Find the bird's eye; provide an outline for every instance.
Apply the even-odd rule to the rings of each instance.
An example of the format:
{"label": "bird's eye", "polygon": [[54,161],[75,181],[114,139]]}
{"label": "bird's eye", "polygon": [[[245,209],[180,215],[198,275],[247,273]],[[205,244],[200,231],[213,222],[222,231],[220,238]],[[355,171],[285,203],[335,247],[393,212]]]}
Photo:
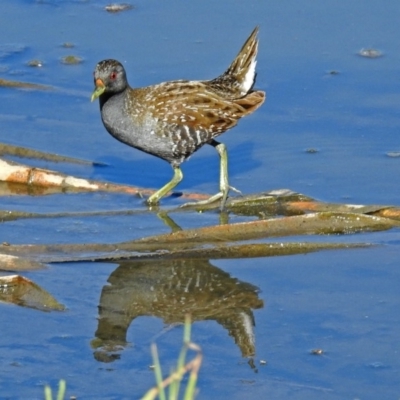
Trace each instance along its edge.
{"label": "bird's eye", "polygon": [[117,76],[117,74],[114,70],[110,75],[110,79],[113,80],[115,80]]}

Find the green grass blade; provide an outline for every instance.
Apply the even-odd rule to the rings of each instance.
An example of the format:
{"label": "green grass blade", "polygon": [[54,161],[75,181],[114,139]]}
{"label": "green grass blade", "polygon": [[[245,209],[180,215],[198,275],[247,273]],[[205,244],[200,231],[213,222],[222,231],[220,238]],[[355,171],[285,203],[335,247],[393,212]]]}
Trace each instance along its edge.
{"label": "green grass blade", "polygon": [[[185,317],[184,330],[183,341],[183,345],[178,359],[177,368],[177,372],[181,371],[183,369],[185,362],[188,348],[187,345],[190,341],[191,331],[191,318],[189,314],[186,314]],[[180,387],[180,383],[181,379],[178,381],[176,381],[176,386],[177,396],[179,393]]]}
{"label": "green grass blade", "polygon": [[164,388],[162,384],[163,379],[162,375],[161,366],[159,360],[157,348],[158,347],[154,344],[151,345],[151,349],[153,360],[154,366],[154,370],[157,386],[159,390],[159,396],[160,400],[166,400],[166,396]]}
{"label": "green grass blade", "polygon": [[44,394],[45,400],[52,400],[52,391],[49,385],[45,385],[44,390]]}
{"label": "green grass blade", "polygon": [[184,398],[184,400],[193,400],[195,397],[196,388],[197,378],[197,373],[194,371],[192,371],[189,378],[186,388]]}
{"label": "green grass blade", "polygon": [[59,388],[57,398],[57,400],[64,400],[66,389],[66,381],[64,380],[60,380],[59,384]]}
{"label": "green grass blade", "polygon": [[[174,380],[169,386],[169,393],[168,400],[178,400],[179,390],[179,380]],[[173,369],[170,374],[171,375],[175,373],[175,372]]]}
{"label": "green grass blade", "polygon": [[191,318],[189,314],[186,314],[185,316],[184,331],[184,335],[183,339],[185,344],[189,343],[191,339]]}

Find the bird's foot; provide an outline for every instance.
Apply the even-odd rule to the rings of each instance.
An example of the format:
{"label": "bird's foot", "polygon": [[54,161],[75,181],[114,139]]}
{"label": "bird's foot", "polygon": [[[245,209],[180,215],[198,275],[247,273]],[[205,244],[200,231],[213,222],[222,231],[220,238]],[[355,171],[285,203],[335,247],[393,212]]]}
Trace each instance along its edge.
{"label": "bird's foot", "polygon": [[239,190],[232,186],[229,186],[229,190],[231,190],[237,193],[241,196],[243,196],[243,193]]}
{"label": "bird's foot", "polygon": [[184,204],[179,207],[182,208],[194,206],[199,206],[208,205],[213,203],[221,199],[221,204],[220,209],[223,210],[228,197],[229,190],[231,190],[241,195],[243,195],[241,191],[231,186],[227,186],[227,188],[223,189],[219,192],[207,199],[195,202],[189,202]]}

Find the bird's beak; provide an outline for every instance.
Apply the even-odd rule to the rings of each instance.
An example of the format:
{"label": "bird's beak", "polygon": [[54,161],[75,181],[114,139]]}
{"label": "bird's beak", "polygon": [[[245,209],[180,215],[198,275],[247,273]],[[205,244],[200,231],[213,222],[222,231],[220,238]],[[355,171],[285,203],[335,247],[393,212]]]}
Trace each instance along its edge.
{"label": "bird's beak", "polygon": [[101,79],[96,79],[95,84],[96,87],[92,94],[91,99],[92,102],[104,93],[105,89],[106,89],[104,83]]}

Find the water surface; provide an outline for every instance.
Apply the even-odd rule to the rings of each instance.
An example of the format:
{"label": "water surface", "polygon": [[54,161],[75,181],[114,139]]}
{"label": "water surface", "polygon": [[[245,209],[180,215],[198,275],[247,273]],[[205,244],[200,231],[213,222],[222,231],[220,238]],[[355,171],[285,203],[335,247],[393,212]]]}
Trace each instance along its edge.
{"label": "water surface", "polygon": [[[301,2],[243,1],[138,1],[130,11],[112,15],[104,11],[105,1],[17,1],[6,1],[2,6],[0,54],[0,77],[55,86],[55,91],[45,92],[1,88],[0,142],[107,163],[108,167],[88,167],[32,161],[28,163],[88,178],[149,187],[160,187],[172,176],[167,163],[122,145],[106,133],[100,121],[98,105],[88,101],[93,88],[92,71],[98,60],[112,57],[124,62],[131,85],[142,86],[171,79],[208,79],[224,71],[256,24],[260,26],[257,87],[268,92],[266,105],[222,137],[229,149],[231,184],[247,193],[286,187],[327,202],[400,205],[400,187],[397,183],[400,159],[386,156],[388,152],[399,151],[399,54],[398,47],[400,3],[390,0],[383,4],[371,1]],[[191,268],[208,281],[238,285],[248,301],[242,309],[234,302],[226,319],[216,318],[206,300],[193,327],[193,340],[203,348],[204,359],[199,382],[200,398],[341,399],[398,398],[400,391],[399,372],[399,230],[314,240],[369,241],[379,245],[372,248],[250,260],[202,260],[196,263],[159,266],[160,293],[173,303],[175,294],[163,286],[177,270],[185,274]],[[151,276],[153,265],[98,263],[51,264],[47,270],[23,274],[48,290],[69,309],[64,313],[46,313],[15,306],[1,304],[2,320],[0,385],[2,398],[41,398],[44,383],[55,385],[59,378],[67,379],[68,395],[96,399],[139,398],[154,382],[149,347],[156,338],[166,372],[178,354],[183,328],[175,322],[181,311],[143,309],[143,315],[129,314],[130,322],[124,326],[125,344],[109,352],[116,356],[107,358],[92,347],[99,331],[99,309],[111,289],[124,283],[119,274],[131,276],[122,293],[137,294],[145,306],[154,300],[146,288],[157,280],[157,273]],[[154,214],[135,216],[18,220],[0,224],[0,243],[55,243],[118,242],[170,231]],[[12,196],[1,198],[1,208],[37,212],[97,211],[143,208],[141,200],[130,196],[100,193],[42,196]],[[203,148],[183,166],[185,177],[178,190],[211,193],[217,189],[218,158],[213,148]],[[184,228],[218,224],[218,214],[177,214],[176,222]],[[231,336],[239,322],[255,321],[255,369],[244,356],[252,342],[248,336]],[[361,48],[377,48],[384,56],[370,60],[356,55]],[[73,66],[61,65],[60,58],[71,53],[83,58],[83,64]],[[35,58],[45,62],[42,68],[30,68],[26,63]],[[165,207],[181,203],[180,198],[165,199]],[[323,356],[310,355],[311,349],[323,348]],[[71,50],[61,46],[67,41],[76,45]],[[109,324],[121,334],[121,324]],[[140,275],[143,268],[150,276]],[[208,301],[217,301],[210,293]]]}

